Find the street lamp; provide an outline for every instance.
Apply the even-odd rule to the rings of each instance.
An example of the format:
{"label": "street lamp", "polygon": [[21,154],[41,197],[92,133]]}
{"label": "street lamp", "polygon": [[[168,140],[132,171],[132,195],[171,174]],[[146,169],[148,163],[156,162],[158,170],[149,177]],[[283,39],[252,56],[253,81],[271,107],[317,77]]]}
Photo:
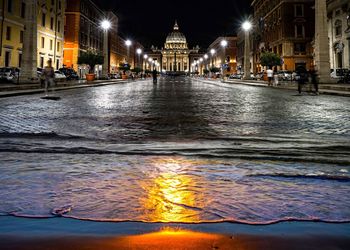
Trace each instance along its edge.
{"label": "street lamp", "polygon": [[130,41],[129,39],[125,41],[125,45],[127,46],[127,63],[129,63],[129,48],[132,44],[131,39]]}
{"label": "street lamp", "polygon": [[214,67],[213,63],[214,65],[214,55],[216,52],[216,50],[215,49],[211,49],[210,51],[212,58],[212,68]]}
{"label": "street lamp", "polygon": [[148,55],[146,54],[143,56],[144,60],[144,72],[146,70],[146,66]]}
{"label": "street lamp", "polygon": [[140,56],[142,52],[142,51],[139,47],[136,51],[136,52],[138,55],[138,67],[140,67],[140,63],[141,59],[140,61]]}
{"label": "street lamp", "polygon": [[244,59],[244,75],[243,79],[248,80],[250,79],[250,39],[249,35],[250,31],[252,28],[252,23],[249,21],[245,21],[242,25],[242,27],[245,32],[245,40]]}
{"label": "street lamp", "polygon": [[[205,61],[207,61],[207,60],[209,57],[206,53],[204,56]],[[206,68],[207,70],[208,68],[208,64],[207,62],[205,66]]]}
{"label": "street lamp", "polygon": [[225,40],[220,41],[222,42],[220,43],[223,49],[223,56],[221,69],[222,71],[222,80],[224,77],[224,67],[226,63],[226,48],[228,44],[227,40],[223,39]]}
{"label": "street lamp", "polygon": [[104,31],[104,36],[103,51],[104,61],[102,70],[102,74],[103,78],[108,78],[109,69],[109,65],[108,46],[108,32],[112,25],[110,21],[106,19],[104,20],[102,20],[100,24],[101,27]]}

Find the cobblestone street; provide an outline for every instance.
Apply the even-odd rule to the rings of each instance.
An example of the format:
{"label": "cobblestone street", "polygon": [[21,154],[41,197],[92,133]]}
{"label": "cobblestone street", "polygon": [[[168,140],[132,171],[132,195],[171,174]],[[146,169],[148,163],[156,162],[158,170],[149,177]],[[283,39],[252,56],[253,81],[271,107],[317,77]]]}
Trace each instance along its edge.
{"label": "cobblestone street", "polygon": [[350,135],[350,98],[341,97],[304,95],[298,97],[294,91],[283,91],[267,88],[265,89],[247,86],[225,84],[217,82],[205,83],[187,78],[177,78],[175,79],[162,79],[158,85],[153,85],[150,81],[143,82],[119,84],[96,88],[79,89],[57,92],[62,98],[59,102],[40,99],[40,95],[14,97],[0,100],[0,133],[53,133],[94,138],[133,141],[157,139],[162,140],[173,140],[215,138],[227,138],[244,135],[257,136],[288,135],[297,136],[341,136],[348,139]]}

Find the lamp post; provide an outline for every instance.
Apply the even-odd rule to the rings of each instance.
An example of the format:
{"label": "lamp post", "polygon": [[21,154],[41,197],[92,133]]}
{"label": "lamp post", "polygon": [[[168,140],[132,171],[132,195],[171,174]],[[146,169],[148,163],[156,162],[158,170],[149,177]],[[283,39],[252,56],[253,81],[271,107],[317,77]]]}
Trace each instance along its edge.
{"label": "lamp post", "polygon": [[[127,62],[129,65],[129,48],[132,44],[132,43],[129,39],[125,41],[125,45],[127,46]],[[130,65],[131,67],[131,64]]]}
{"label": "lamp post", "polygon": [[146,65],[148,56],[146,53],[143,58],[144,58],[144,72],[146,69]]}
{"label": "lamp post", "polygon": [[214,55],[216,52],[216,50],[215,49],[211,49],[210,51],[212,58],[211,56],[212,60],[212,65],[211,65],[213,69],[214,65]]}
{"label": "lamp post", "polygon": [[220,44],[221,44],[221,46],[223,49],[223,56],[221,70],[222,70],[221,74],[222,72],[222,79],[224,79],[224,67],[226,64],[226,48],[228,44],[227,40],[223,39],[225,40],[222,40]]}
{"label": "lamp post", "polygon": [[[207,61],[209,57],[206,53],[204,56],[205,61],[206,60]],[[208,71],[208,63],[206,61],[206,68]]]}
{"label": "lamp post", "polygon": [[140,64],[141,59],[140,58],[141,53],[142,55],[142,51],[139,47],[136,51],[136,52],[138,55],[138,67],[140,68],[141,67]]}
{"label": "lamp post", "polygon": [[244,58],[244,75],[243,79],[245,80],[249,80],[250,78],[250,39],[249,34],[252,27],[252,26],[251,22],[247,21],[245,21],[242,25],[242,27],[245,32],[245,39]]}
{"label": "lamp post", "polygon": [[103,20],[101,23],[101,27],[104,31],[104,42],[103,51],[104,61],[102,69],[102,77],[106,79],[108,78],[109,68],[109,64],[108,47],[108,31],[111,27],[111,22],[107,20]]}
{"label": "lamp post", "polygon": [[148,58],[149,66],[150,66],[150,70],[152,70],[152,66],[153,60],[152,58]]}

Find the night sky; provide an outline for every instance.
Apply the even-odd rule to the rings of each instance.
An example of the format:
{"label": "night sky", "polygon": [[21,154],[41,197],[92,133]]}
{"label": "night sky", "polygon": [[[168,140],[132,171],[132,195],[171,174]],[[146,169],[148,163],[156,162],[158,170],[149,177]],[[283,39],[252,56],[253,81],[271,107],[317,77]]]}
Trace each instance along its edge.
{"label": "night sky", "polygon": [[218,37],[222,36],[235,34],[237,29],[240,24],[250,13],[250,0],[232,0],[210,1],[210,5],[204,1],[182,0],[170,1],[124,0],[95,0],[96,4],[100,7],[106,10],[112,10],[119,16],[119,31],[122,37],[137,40],[147,47],[154,45],[159,47],[163,47],[167,34],[172,31],[173,26],[176,18],[180,27],[180,31],[184,33],[191,48],[198,44],[201,48],[205,48]]}

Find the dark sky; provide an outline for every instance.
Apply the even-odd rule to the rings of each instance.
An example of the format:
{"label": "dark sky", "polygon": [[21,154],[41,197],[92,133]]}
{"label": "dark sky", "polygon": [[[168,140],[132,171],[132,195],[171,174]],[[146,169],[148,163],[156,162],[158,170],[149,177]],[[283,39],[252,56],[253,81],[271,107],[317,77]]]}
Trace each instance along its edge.
{"label": "dark sky", "polygon": [[165,0],[161,1],[141,0],[95,0],[96,4],[100,7],[106,10],[112,10],[119,16],[119,30],[122,37],[139,40],[146,47],[152,45],[163,47],[167,34],[172,31],[173,26],[176,18],[180,27],[180,31],[184,33],[186,37],[190,47],[192,47],[198,44],[200,47],[205,48],[218,37],[236,33],[237,28],[241,21],[249,15],[251,0],[225,0],[215,1],[179,0],[169,1]]}

